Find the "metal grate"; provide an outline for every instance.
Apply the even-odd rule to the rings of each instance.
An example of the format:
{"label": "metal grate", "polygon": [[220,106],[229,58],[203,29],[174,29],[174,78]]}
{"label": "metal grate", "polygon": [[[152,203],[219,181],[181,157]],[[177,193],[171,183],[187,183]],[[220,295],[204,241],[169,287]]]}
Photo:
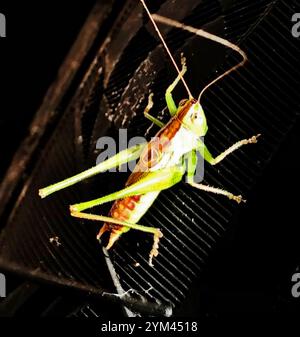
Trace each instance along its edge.
{"label": "metal grate", "polygon": [[[71,175],[94,164],[97,155],[94,151],[96,139],[103,135],[117,136],[117,129],[121,126],[128,127],[129,135],[144,135],[150,124],[142,118],[142,109],[150,89],[154,92],[156,106],[152,113],[167,117],[161,113],[164,106],[163,99],[164,91],[175,75],[160,47],[147,26],[143,27],[135,23],[136,33],[119,52],[114,54],[116,63],[105,82],[105,58],[115,46],[108,44],[105,53],[98,55],[90,70],[88,80],[83,83],[40,157],[32,174],[22,192],[7,225],[1,235],[1,266],[45,280],[87,290],[97,294],[104,289],[114,292],[101,250],[95,238],[99,225],[70,218],[67,205],[83,200],[91,199],[122,187],[126,176],[122,174],[104,174],[87,182],[56,194],[42,201],[37,196],[38,188]],[[228,77],[207,92],[202,102],[208,119],[209,131],[205,141],[213,153],[217,154],[237,140],[259,133],[264,135],[258,145],[242,149],[215,168],[206,166],[205,182],[246,196],[274,152],[293,124],[299,112],[299,98],[297,93],[299,86],[299,49],[289,30],[294,1],[257,1],[235,1],[224,9],[219,1],[199,1],[193,10],[185,14],[183,21],[196,26],[202,26],[231,40],[238,41],[249,57],[250,62],[242,69]],[[184,299],[192,282],[198,277],[211,252],[228,227],[234,215],[243,209],[222,198],[192,189],[182,184],[162,193],[153,206],[142,219],[141,224],[160,227],[164,234],[154,269],[148,266],[147,257],[153,238],[132,231],[122,237],[110,254],[124,290],[130,289],[154,302],[166,302],[176,306]],[[195,94],[211,79],[237,61],[234,54],[214,44],[173,29],[167,31],[169,45],[177,55],[183,50],[188,60],[187,80]],[[165,13],[172,10],[173,1],[165,1],[159,10]],[[180,87],[175,94],[177,101],[186,95]],[[58,246],[48,239],[57,236],[61,242]],[[101,95],[89,106],[85,103],[97,95]],[[112,44],[117,42],[118,31],[114,30]],[[82,143],[86,154],[90,145],[89,156],[82,157]],[[104,84],[103,90],[97,89],[95,83]],[[108,208],[100,208],[97,212],[104,214]],[[103,70],[104,81],[99,81],[99,75]],[[124,26],[129,25],[130,21],[121,21]],[[126,106],[128,99],[133,103],[130,107]],[[153,127],[148,136],[156,132]],[[88,158],[84,163],[77,159]],[[130,0],[126,6],[133,6]]]}

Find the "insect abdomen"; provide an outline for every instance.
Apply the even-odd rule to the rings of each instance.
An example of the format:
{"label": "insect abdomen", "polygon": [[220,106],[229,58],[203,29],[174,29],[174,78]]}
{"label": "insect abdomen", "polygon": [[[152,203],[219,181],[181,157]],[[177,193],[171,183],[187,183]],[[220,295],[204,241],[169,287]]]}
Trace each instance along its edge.
{"label": "insect abdomen", "polygon": [[[109,216],[115,219],[128,222],[134,224],[138,222],[147,211],[158,196],[159,190],[154,192],[149,192],[145,194],[128,197],[115,201],[109,213]],[[107,249],[109,249],[119,237],[121,234],[126,233],[129,229],[128,227],[120,225],[108,223],[105,223],[98,234],[98,239],[104,232],[109,231],[110,235],[108,246],[107,244]]]}

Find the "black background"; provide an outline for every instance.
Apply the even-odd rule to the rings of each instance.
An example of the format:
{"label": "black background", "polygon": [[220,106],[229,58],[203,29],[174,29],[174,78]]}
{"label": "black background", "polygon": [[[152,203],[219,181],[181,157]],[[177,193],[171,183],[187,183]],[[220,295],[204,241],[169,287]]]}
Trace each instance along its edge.
{"label": "black background", "polygon": [[[300,299],[294,299],[291,295],[292,275],[300,270],[299,215],[299,177],[300,167],[298,158],[299,154],[300,126],[299,121],[260,179],[243,212],[242,219],[228,235],[227,240],[220,244],[202,278],[192,291],[192,295],[178,313],[188,316],[197,316],[198,312],[211,314],[212,316],[227,312],[278,313],[298,312]],[[90,0],[72,1],[0,1],[0,12],[6,15],[7,23],[7,38],[0,40],[0,142],[1,146],[0,163],[0,175],[1,179],[21,141],[27,133],[28,127],[48,87],[55,78],[58,68],[75,39],[94,1]]]}
{"label": "black background", "polygon": [[6,1],[0,0],[0,12],[6,16],[7,26],[7,38],[0,38],[0,133],[1,155],[0,176],[2,176],[19,144],[26,134],[28,126],[41,102],[48,87],[55,78],[59,67],[75,39],[94,1],[90,0],[72,1]]}

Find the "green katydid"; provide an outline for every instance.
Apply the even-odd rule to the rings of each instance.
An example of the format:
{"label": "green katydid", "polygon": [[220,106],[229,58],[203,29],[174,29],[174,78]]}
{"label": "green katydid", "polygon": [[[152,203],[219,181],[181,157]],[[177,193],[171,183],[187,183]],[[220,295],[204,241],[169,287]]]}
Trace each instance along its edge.
{"label": "green katydid", "polygon": [[[39,190],[39,194],[42,198],[94,175],[133,160],[139,159],[138,163],[126,182],[125,188],[121,190],[99,198],[70,206],[71,215],[80,218],[105,222],[97,236],[98,240],[105,231],[111,232],[107,248],[111,248],[120,235],[132,229],[153,234],[154,238],[153,246],[149,255],[149,264],[152,265],[152,259],[158,255],[158,246],[159,240],[162,236],[162,232],[158,228],[145,226],[137,224],[158,196],[161,191],[169,188],[181,181],[187,171],[187,183],[193,187],[205,191],[223,195],[239,203],[243,201],[242,197],[222,189],[194,182],[197,158],[197,151],[210,165],[216,165],[228,155],[242,146],[246,144],[256,143],[259,135],[239,141],[216,157],[212,156],[201,138],[205,136],[208,130],[206,118],[200,102],[201,97],[207,88],[245,63],[247,59],[246,54],[237,46],[226,40],[202,30],[181,24],[175,21],[150,13],[144,1],[140,0],[144,7],[162,43],[177,71],[178,75],[174,81],[167,89],[165,95],[166,102],[171,118],[166,125],[148,113],[153,106],[152,93],[149,97],[148,104],[144,112],[145,117],[161,129],[149,143],[143,143],[122,151],[107,160],[88,170],[50,186]],[[183,29],[221,44],[238,52],[244,58],[241,62],[218,77],[204,88],[197,99],[193,97],[183,77],[186,71],[185,60],[182,56],[182,70],[179,69],[157,26],[156,21],[175,27]],[[172,97],[172,92],[180,81],[185,85],[189,98],[180,102],[179,107],[177,107]],[[96,215],[83,212],[86,210],[114,200],[109,216]]]}

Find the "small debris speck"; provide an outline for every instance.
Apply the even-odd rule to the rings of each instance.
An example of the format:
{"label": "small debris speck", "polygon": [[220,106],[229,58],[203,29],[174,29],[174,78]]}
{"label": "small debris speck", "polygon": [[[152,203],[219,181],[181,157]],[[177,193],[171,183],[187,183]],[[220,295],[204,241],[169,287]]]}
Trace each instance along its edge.
{"label": "small debris speck", "polygon": [[61,244],[60,240],[59,242],[59,237],[57,236],[53,237],[52,236],[49,240],[50,244],[51,243],[57,244],[56,245],[58,248]]}

